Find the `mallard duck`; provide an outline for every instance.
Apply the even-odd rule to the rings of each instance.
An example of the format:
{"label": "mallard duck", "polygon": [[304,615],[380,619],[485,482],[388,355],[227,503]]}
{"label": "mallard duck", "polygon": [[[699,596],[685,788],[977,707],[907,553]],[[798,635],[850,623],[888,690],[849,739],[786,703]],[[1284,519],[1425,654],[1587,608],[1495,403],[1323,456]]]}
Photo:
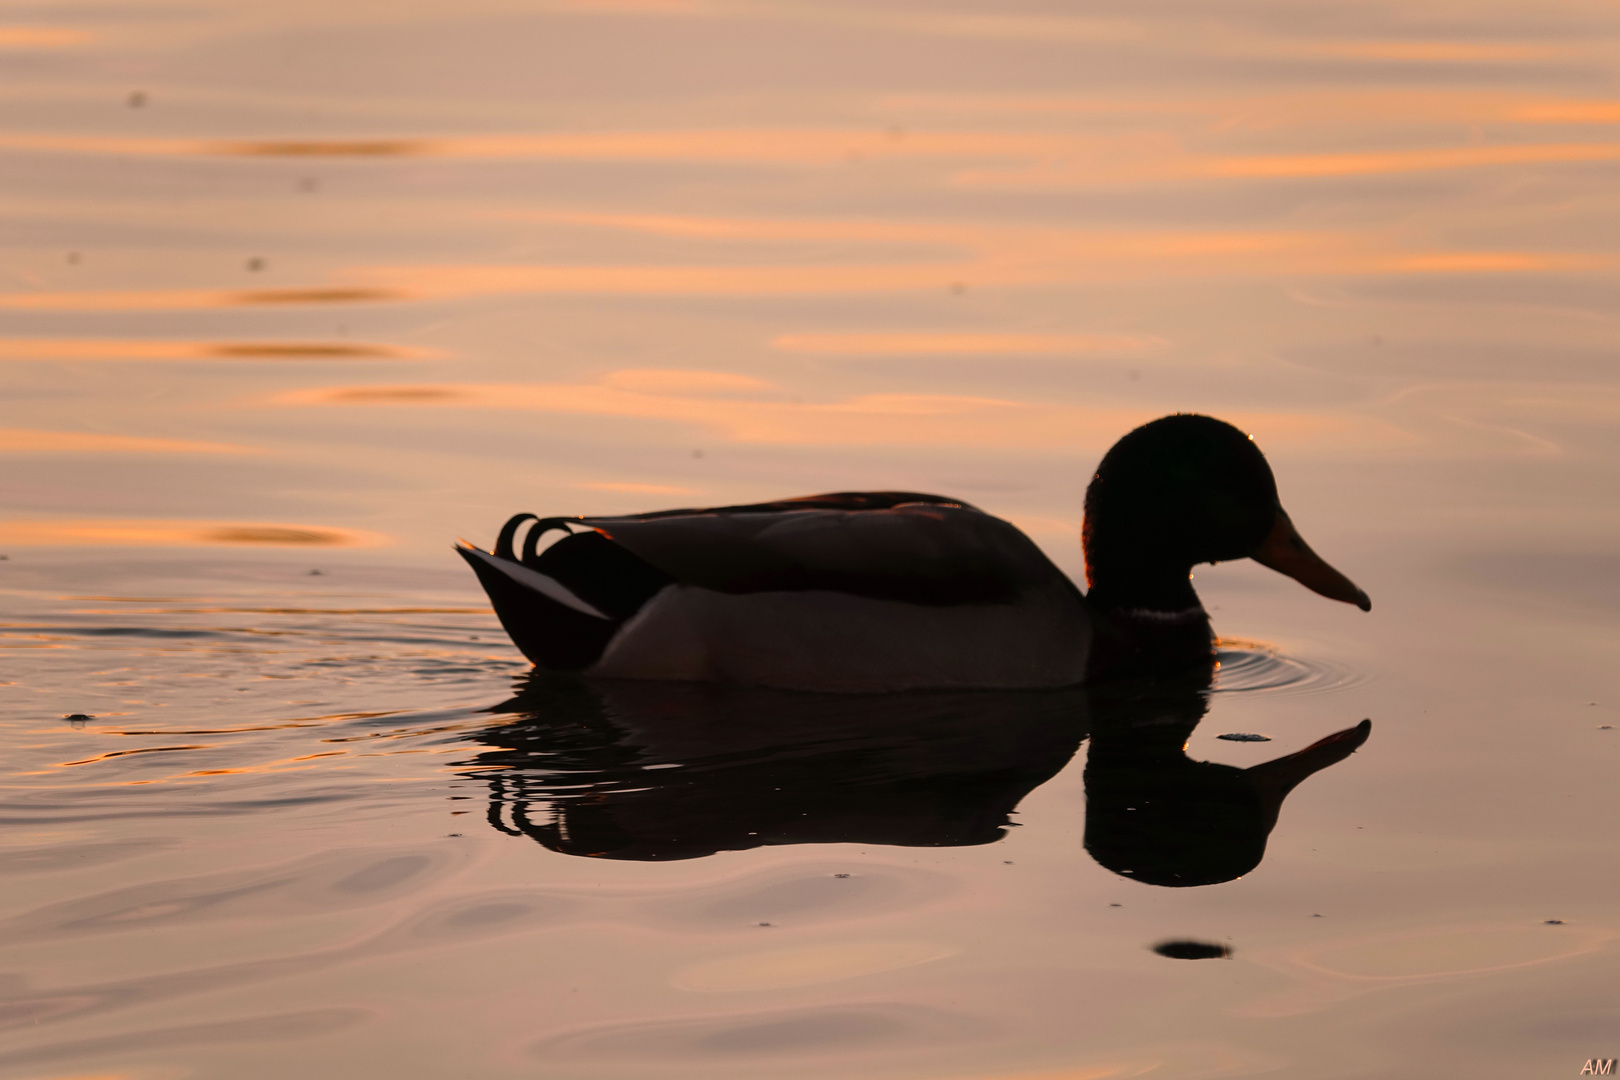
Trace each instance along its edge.
{"label": "mallard duck", "polygon": [[[1280,505],[1272,472],[1253,440],[1225,421],[1178,413],[1134,429],[1108,451],[1087,489],[1082,537],[1090,593],[1085,594],[1018,528],[959,499],[911,492],[842,492],[757,504],[604,517],[544,518],[519,513],[505,524],[492,553],[460,544],[513,642],[537,666],[601,677],[722,682],[830,692],[880,692],[928,688],[1055,688],[1124,675],[1170,671],[1210,660],[1214,644],[1209,621],[1189,580],[1193,565],[1250,557],[1321,594],[1369,610],[1367,595],[1309,549]],[[541,551],[540,540],[556,530],[565,535]]]}

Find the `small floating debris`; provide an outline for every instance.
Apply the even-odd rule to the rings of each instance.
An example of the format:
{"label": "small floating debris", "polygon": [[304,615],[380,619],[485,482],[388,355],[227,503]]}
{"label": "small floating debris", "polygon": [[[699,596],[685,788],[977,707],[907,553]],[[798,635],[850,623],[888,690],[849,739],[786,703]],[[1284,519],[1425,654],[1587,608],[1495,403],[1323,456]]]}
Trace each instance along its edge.
{"label": "small floating debris", "polygon": [[1162,956],[1177,959],[1198,959],[1227,958],[1232,955],[1231,949],[1224,945],[1193,940],[1168,940],[1153,946],[1152,951]]}
{"label": "small floating debris", "polygon": [[1543,925],[1564,925],[1564,921],[1560,919],[1548,919],[1544,921]]}
{"label": "small floating debris", "polygon": [[1217,736],[1218,739],[1230,741],[1247,742],[1264,742],[1271,741],[1270,737],[1253,733],[1225,733]]}
{"label": "small floating debris", "polygon": [[64,714],[63,719],[70,723],[79,724],[85,723],[95,719],[92,714],[75,713],[73,714]]}
{"label": "small floating debris", "polygon": [[774,925],[769,922],[759,922],[757,925],[760,927],[770,927]]}
{"label": "small floating debris", "polygon": [[[1613,730],[1613,725],[1608,724],[1604,724],[1598,726],[1597,730]],[[1,555],[0,558],[4,558]]]}
{"label": "small floating debris", "polygon": [[847,873],[835,873],[832,877],[839,879],[846,879],[851,877],[851,874]]}

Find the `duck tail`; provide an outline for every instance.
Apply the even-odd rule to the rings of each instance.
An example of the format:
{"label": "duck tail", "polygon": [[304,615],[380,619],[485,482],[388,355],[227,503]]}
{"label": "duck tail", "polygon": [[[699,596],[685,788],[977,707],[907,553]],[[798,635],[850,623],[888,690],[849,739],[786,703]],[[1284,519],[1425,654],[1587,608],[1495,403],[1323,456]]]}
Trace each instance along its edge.
{"label": "duck tail", "polygon": [[[597,661],[621,623],[579,597],[557,580],[511,557],[513,522],[508,522],[494,555],[467,544],[455,549],[470,565],[489,598],[502,625],[518,649],[537,666],[554,670],[582,670]],[[535,526],[524,548],[532,547],[539,525]],[[521,524],[524,515],[512,520]]]}

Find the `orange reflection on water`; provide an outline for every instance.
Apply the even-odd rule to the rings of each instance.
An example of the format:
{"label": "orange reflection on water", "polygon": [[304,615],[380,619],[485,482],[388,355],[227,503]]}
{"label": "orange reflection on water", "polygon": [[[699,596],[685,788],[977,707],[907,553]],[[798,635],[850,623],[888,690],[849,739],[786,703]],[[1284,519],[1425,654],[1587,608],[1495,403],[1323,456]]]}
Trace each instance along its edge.
{"label": "orange reflection on water", "polygon": [[[312,305],[446,299],[503,294],[746,296],[842,294],[1023,286],[1165,277],[1487,272],[1597,266],[1594,258],[1529,252],[1414,251],[1414,238],[1392,227],[1381,231],[1277,230],[1260,231],[1106,230],[942,222],[716,218],[637,215],[500,213],[499,220],[557,222],[703,240],[758,242],[806,240],[822,248],[831,239],[880,245],[884,261],[658,264],[582,265],[404,265],[356,267],[340,273],[348,281],[299,289],[22,292],[0,294],[0,308],[27,310],[176,310],[265,305]],[[1356,171],[1361,155],[1258,160],[1270,176],[1314,168]],[[977,174],[986,183],[1066,183],[1066,172]],[[915,245],[915,260],[893,261],[894,245]],[[1481,147],[1480,156],[1511,157],[1515,148]],[[1620,151],[1618,145],[1585,152],[1589,160]],[[237,357],[264,345],[226,345]]]}
{"label": "orange reflection on water", "polygon": [[1538,60],[1566,54],[1570,51],[1567,46],[1493,42],[1476,42],[1391,40],[1387,41],[1326,42],[1313,44],[1310,49],[1319,53],[1364,59],[1416,62],[1469,63]]}
{"label": "orange reflection on water", "polygon": [[1119,141],[1117,137],[1077,135],[1063,132],[979,131],[915,131],[893,128],[735,128],[527,133],[386,138],[229,140],[22,133],[0,134],[0,150],[126,156],[187,156],[345,158],[429,157],[465,159],[522,159],[594,161],[690,161],[768,164],[826,164],[880,157],[1042,157],[1103,150]]}
{"label": "orange reflection on water", "polygon": [[300,342],[268,341],[220,342],[136,339],[0,339],[0,360],[101,360],[118,361],[248,359],[288,360],[349,359],[419,359],[444,355],[435,351],[378,344],[335,342]]}
{"label": "orange reflection on water", "polygon": [[0,49],[12,50],[51,49],[81,45],[93,40],[93,35],[84,30],[62,27],[34,26],[0,26]]}
{"label": "orange reflection on water", "polygon": [[[723,390],[704,392],[702,375],[727,377],[727,373],[671,372],[667,389],[629,388],[621,383],[625,373],[645,378],[649,372],[613,373],[592,384],[461,384],[333,387],[297,391],[277,398],[283,404],[313,406],[406,406],[514,410],[666,422],[696,426],[724,438],[743,443],[810,445],[935,445],[1054,449],[1104,447],[1120,432],[1144,423],[1164,410],[1155,406],[1033,403],[978,396],[938,394],[866,394],[828,402],[804,402],[784,388],[761,383],[759,393],[743,397]],[[1356,451],[1409,447],[1420,440],[1383,420],[1349,413],[1231,412],[1227,417],[1269,444]]]}
{"label": "orange reflection on water", "polygon": [[974,263],[921,262],[893,264],[765,265],[621,265],[617,266],[461,265],[373,267],[355,271],[355,275],[386,284],[389,291],[444,299],[505,293],[605,295],[668,295],[757,296],[874,292],[943,289],[968,277],[983,284],[992,275],[995,283],[1016,284],[1047,279],[1046,275],[1034,277],[1010,267],[990,275],[984,266]]}
{"label": "orange reflection on water", "polygon": [[1499,271],[1503,269],[1546,269],[1593,265],[1591,258],[1522,252],[1424,252],[1395,237],[1341,232],[1092,232],[1079,230],[966,228],[918,230],[931,243],[951,236],[975,250],[966,258],[934,261],[830,264],[549,266],[537,265],[429,265],[362,268],[350,273],[397,293],[444,299],[505,293],[600,295],[775,296],[996,288],[1186,276],[1224,278],[1275,275],[1322,275]]}
{"label": "orange reflection on water", "polygon": [[12,293],[0,294],[0,309],[37,310],[179,310],[266,305],[311,305],[397,301],[416,298],[395,289],[344,287],[340,286],[249,290],[205,290],[197,289]]}
{"label": "orange reflection on water", "polygon": [[390,541],[379,533],[327,526],[242,522],[93,519],[0,521],[0,542],[13,546],[76,545],[185,546],[209,545],[244,546],[380,546]]}
{"label": "orange reflection on water", "polygon": [[1620,143],[1554,143],[1519,145],[1474,145],[1402,150],[1315,154],[1225,156],[1182,154],[1134,161],[1114,161],[1104,170],[1091,161],[1040,164],[1019,169],[981,169],[965,171],[953,177],[954,182],[970,186],[1089,186],[1102,182],[1145,182],[1196,179],[1303,179],[1338,176],[1394,174],[1520,165],[1563,164],[1620,160]]}
{"label": "orange reflection on water", "polygon": [[1377,173],[1396,173],[1521,164],[1569,163],[1620,160],[1620,143],[1552,144],[1505,146],[1463,146],[1447,148],[1337,154],[1292,155],[1222,159],[1200,165],[1200,170],[1210,176],[1257,178],[1329,176]]}
{"label": "orange reflection on water", "polygon": [[1620,101],[1552,101],[1518,106],[1511,111],[1510,117],[1525,122],[1556,124],[1620,124]]}
{"label": "orange reflection on water", "polygon": [[1483,273],[1538,272],[1565,270],[1596,269],[1608,264],[1610,260],[1597,256],[1544,256],[1529,254],[1478,252],[1470,253],[1440,252],[1394,257],[1384,264],[1383,269],[1395,273]]}
{"label": "orange reflection on water", "polygon": [[771,341],[772,347],[784,351],[825,355],[970,355],[1015,354],[1053,355],[1102,352],[1132,352],[1164,346],[1164,340],[1153,336],[1082,334],[892,332],[888,333],[809,333],[779,336]]}
{"label": "orange reflection on water", "polygon": [[1252,129],[1268,130],[1305,126],[1376,124],[1382,127],[1440,123],[1601,124],[1620,122],[1620,101],[1599,99],[1560,99],[1502,90],[1400,89],[1375,88],[1360,90],[1296,89],[1286,93],[1148,98],[1110,98],[1086,95],[949,93],[896,95],[880,99],[879,106],[889,113],[954,114],[964,116],[1049,116],[1203,118],[1200,128],[1217,134]]}
{"label": "orange reflection on water", "polygon": [[112,435],[87,432],[50,431],[23,429],[0,429],[0,453],[202,454],[250,454],[263,452],[255,448],[226,444],[199,441]]}
{"label": "orange reflection on water", "polygon": [[577,483],[574,487],[582,490],[601,491],[617,493],[660,495],[688,495],[697,493],[697,489],[672,485],[626,482],[601,481]]}

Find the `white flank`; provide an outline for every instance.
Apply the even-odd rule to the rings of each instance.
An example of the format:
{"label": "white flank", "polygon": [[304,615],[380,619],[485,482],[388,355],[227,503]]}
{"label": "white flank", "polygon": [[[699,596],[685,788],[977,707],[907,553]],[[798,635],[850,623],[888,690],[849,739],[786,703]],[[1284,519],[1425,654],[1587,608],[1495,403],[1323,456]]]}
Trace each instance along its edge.
{"label": "white flank", "polygon": [[666,587],[623,626],[589,674],[603,677],[727,682],[786,689],[871,693],[927,688],[1057,688],[1082,682],[1091,640],[1090,623],[1078,598],[1056,590],[1031,590],[1016,603],[932,607],[826,591],[770,592],[736,595],[679,585]]}

